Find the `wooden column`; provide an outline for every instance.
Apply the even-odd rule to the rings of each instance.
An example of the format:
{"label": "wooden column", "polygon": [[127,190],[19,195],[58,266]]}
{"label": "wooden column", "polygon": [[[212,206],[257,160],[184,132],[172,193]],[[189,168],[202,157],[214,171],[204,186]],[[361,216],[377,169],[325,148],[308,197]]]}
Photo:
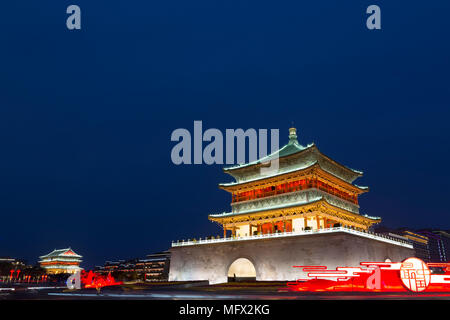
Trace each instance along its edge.
{"label": "wooden column", "polygon": [[224,236],[222,237],[226,238],[226,228],[224,227],[223,226]]}
{"label": "wooden column", "polygon": [[315,218],[316,222],[316,228],[319,229],[320,229],[320,221],[318,216],[316,214]]}
{"label": "wooden column", "polygon": [[307,218],[305,217],[303,218],[304,222],[304,228],[306,231],[307,223]]}

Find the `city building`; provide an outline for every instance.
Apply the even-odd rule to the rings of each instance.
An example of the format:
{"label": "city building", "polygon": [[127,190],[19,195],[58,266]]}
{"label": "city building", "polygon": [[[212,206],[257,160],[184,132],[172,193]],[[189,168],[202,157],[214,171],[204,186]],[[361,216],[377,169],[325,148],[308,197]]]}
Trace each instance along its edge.
{"label": "city building", "polygon": [[419,230],[416,232],[426,237],[429,239],[428,244],[430,259],[431,262],[450,262],[450,235],[447,231],[439,230],[435,230],[425,229],[423,230]]}
{"label": "city building", "polygon": [[14,258],[6,257],[0,257],[0,280],[2,280],[2,277],[9,276],[11,275],[11,270],[15,271],[20,270],[18,271],[22,271],[27,268],[29,268],[32,266],[28,266],[24,261]]}
{"label": "city building", "polygon": [[[380,222],[381,218],[360,213],[358,197],[368,191],[368,187],[361,187],[352,182],[362,176],[362,172],[347,167],[333,160],[319,151],[315,143],[304,147],[298,142],[295,128],[289,128],[289,142],[277,151],[256,161],[225,168],[224,172],[231,175],[235,182],[218,184],[220,188],[231,194],[231,211],[218,214],[210,214],[208,218],[223,229],[223,238],[173,242],[171,250],[171,262],[169,279],[173,281],[198,280],[208,280],[212,283],[226,282],[228,278],[253,278],[257,280],[294,280],[298,278],[298,268],[293,268],[294,265],[323,265],[332,268],[348,265],[357,265],[362,261],[378,261],[387,259],[398,261],[414,255],[413,247],[409,241],[395,237],[374,234],[370,230],[371,226]],[[275,162],[277,170],[268,170]]]}
{"label": "city building", "polygon": [[81,259],[82,257],[74,252],[70,247],[65,249],[56,249],[50,253],[46,255],[38,257],[40,258],[39,263],[41,267],[45,269],[48,274],[60,274],[64,273],[73,274],[82,269],[79,266],[82,261]]}
{"label": "city building", "polygon": [[97,266],[95,267],[95,271],[100,273],[105,274],[119,271],[120,269],[121,271],[123,267],[124,269],[125,260],[119,260],[117,261],[106,261],[104,265],[102,266]]}
{"label": "city building", "polygon": [[27,266],[26,262],[25,261],[14,258],[6,257],[0,257],[0,264],[4,265],[8,265],[10,268],[14,269],[23,268]]}
{"label": "city building", "polygon": [[112,261],[106,261],[104,266],[97,266],[96,271],[103,274],[111,273],[115,277],[119,279],[154,281],[167,281],[169,272],[170,260],[170,252],[165,251],[147,255],[147,257],[143,259],[136,258],[135,259]]}
{"label": "city building", "polygon": [[161,252],[147,255],[147,258],[141,261],[140,264],[141,267],[145,273],[145,281],[167,281],[169,277],[170,259],[170,251],[165,251]]}
{"label": "city building", "polygon": [[431,262],[431,259],[429,247],[428,241],[429,243],[429,238],[423,235],[416,232],[410,231],[412,230],[403,230],[402,232],[403,234],[413,245],[415,253],[415,257],[419,258],[425,262]]}

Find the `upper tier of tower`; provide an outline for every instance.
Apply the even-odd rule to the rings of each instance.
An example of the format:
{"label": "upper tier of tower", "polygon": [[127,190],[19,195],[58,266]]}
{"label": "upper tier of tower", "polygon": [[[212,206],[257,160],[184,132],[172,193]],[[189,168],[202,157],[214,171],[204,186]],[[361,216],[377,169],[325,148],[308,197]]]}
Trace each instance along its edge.
{"label": "upper tier of tower", "polygon": [[[222,169],[225,173],[229,174],[235,178],[234,182],[218,184],[221,187],[229,187],[269,178],[308,168],[317,165],[326,172],[350,184],[357,178],[362,176],[363,172],[352,169],[337,162],[320,152],[316,145],[313,143],[303,147],[298,141],[295,128],[289,128],[289,142],[278,150],[267,156],[252,162]],[[278,158],[278,170],[270,174],[263,174],[261,168],[270,166],[270,161]],[[361,189],[365,189],[363,186]]]}

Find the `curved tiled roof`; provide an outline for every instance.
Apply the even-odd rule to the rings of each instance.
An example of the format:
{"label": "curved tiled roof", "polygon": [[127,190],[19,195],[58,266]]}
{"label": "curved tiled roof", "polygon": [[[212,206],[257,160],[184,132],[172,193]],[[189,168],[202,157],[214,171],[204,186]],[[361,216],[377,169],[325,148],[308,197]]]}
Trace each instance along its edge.
{"label": "curved tiled roof", "polygon": [[[83,257],[77,254],[70,248],[65,248],[67,249],[56,249],[54,250],[50,253],[46,255],[40,256],[40,258],[47,258],[64,256],[66,255],[72,257],[79,257],[79,258]],[[67,253],[70,252],[72,253]]]}
{"label": "curved tiled roof", "polygon": [[273,159],[282,158],[299,152],[314,146],[314,143],[311,144],[305,147],[298,143],[297,139],[291,139],[288,144],[287,144],[278,150],[264,157],[252,162],[246,163],[224,168],[223,171],[228,171],[237,169],[254,165],[268,162]]}
{"label": "curved tiled roof", "polygon": [[[260,208],[237,213],[231,212],[226,212],[218,214],[210,214],[209,217],[216,218],[220,218],[234,216],[244,215],[253,213],[273,210],[286,208],[315,203],[322,201],[326,202],[329,206],[336,207],[336,206],[328,202],[323,196],[316,198],[305,202],[291,203],[283,205],[271,207],[264,208]],[[379,217],[368,216],[368,215],[356,213],[347,210],[350,214],[359,215],[370,219],[377,220],[381,220],[381,218]],[[340,209],[345,210],[341,208],[337,207]]]}

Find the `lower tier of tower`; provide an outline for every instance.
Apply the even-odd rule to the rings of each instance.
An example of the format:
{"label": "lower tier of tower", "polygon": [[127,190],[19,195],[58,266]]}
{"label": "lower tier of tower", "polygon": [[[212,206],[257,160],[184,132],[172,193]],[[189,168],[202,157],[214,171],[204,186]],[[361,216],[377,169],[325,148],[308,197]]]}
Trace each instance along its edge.
{"label": "lower tier of tower", "polygon": [[360,266],[360,262],[383,262],[388,259],[392,261],[402,261],[407,258],[414,256],[414,251],[411,245],[406,244],[368,234],[342,228],[337,228],[329,231],[305,233],[290,236],[264,235],[256,238],[250,237],[245,240],[212,240],[196,243],[174,244],[171,249],[171,262],[169,276],[169,281],[192,281],[207,280],[211,284],[227,282],[231,278],[245,278],[260,281],[294,281],[302,277],[297,266],[327,266],[329,270],[344,266]]}

